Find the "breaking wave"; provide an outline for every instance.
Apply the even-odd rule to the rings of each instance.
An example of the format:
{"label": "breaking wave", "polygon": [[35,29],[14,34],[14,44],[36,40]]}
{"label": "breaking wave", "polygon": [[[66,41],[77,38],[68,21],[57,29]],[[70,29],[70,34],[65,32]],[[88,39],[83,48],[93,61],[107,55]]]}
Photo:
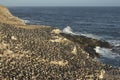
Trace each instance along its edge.
{"label": "breaking wave", "polygon": [[95,39],[100,40],[102,39],[102,37],[89,33],[78,33],[83,36],[84,36]]}
{"label": "breaking wave", "polygon": [[90,33],[86,33],[78,32],[73,32],[72,28],[69,26],[68,26],[63,29],[63,33],[76,35],[80,35],[85,36],[91,38],[100,40],[101,38],[101,37]]}
{"label": "breaking wave", "polygon": [[120,55],[119,55],[116,53],[112,52],[112,49],[102,48],[98,46],[94,49],[94,50],[102,56],[108,58],[115,59],[116,57],[120,57]]}
{"label": "breaking wave", "polygon": [[28,20],[24,19],[24,21],[23,19],[24,23],[30,23],[30,20]]}
{"label": "breaking wave", "polygon": [[95,48],[95,51],[101,55],[101,57],[99,58],[95,58],[96,61],[99,61],[110,65],[114,67],[120,67],[120,55],[116,53],[112,52],[112,49],[102,48],[98,46]]}
{"label": "breaking wave", "polygon": [[75,34],[70,26],[68,26],[63,29],[63,33],[70,34]]}

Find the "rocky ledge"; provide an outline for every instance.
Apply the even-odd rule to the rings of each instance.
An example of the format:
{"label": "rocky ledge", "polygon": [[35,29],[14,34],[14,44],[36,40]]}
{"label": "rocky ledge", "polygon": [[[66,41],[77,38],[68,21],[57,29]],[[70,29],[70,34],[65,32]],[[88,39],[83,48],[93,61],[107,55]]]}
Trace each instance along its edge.
{"label": "rocky ledge", "polygon": [[120,69],[111,67],[111,66],[98,62],[93,59],[93,57],[99,57],[99,54],[95,53],[96,52],[92,49],[96,46],[107,47],[107,48],[112,47],[106,42],[105,42],[89,38],[82,36],[78,36],[62,33],[59,29],[47,26],[26,25],[22,20],[15,17],[10,13],[8,9],[2,6],[0,6],[0,18],[5,20],[0,20],[0,79],[3,80],[120,80]]}

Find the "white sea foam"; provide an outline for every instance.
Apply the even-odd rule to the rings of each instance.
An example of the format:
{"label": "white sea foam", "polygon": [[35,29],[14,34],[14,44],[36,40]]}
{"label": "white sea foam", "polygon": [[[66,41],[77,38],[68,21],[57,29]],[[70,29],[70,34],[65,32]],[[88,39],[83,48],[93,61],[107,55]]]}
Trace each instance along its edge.
{"label": "white sea foam", "polygon": [[23,23],[30,23],[30,21],[28,20],[24,20],[26,19],[22,20],[25,22]]}
{"label": "white sea foam", "polygon": [[70,26],[68,26],[63,29],[63,33],[72,34],[76,34],[74,33],[73,32],[73,31]]}
{"label": "white sea foam", "polygon": [[68,26],[63,29],[63,33],[71,34],[76,35],[80,35],[85,36],[91,38],[100,40],[101,38],[102,37],[89,33],[85,33],[77,32],[73,32],[72,28],[69,26]]}
{"label": "white sea foam", "polygon": [[114,59],[117,57],[120,57],[120,55],[116,53],[113,53],[111,50],[113,49],[102,48],[98,46],[95,47],[97,48],[93,49],[102,56],[107,58]]}
{"label": "white sea foam", "polygon": [[81,35],[91,38],[100,40],[101,38],[102,37],[89,33],[81,33]]}

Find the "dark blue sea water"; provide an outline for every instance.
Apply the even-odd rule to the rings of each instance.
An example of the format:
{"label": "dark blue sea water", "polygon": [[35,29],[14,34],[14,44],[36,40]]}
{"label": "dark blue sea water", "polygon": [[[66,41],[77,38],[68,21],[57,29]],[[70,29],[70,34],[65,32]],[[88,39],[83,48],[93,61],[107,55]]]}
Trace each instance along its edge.
{"label": "dark blue sea water", "polygon": [[107,41],[115,47],[113,49],[109,49],[101,48],[97,47],[95,50],[102,55],[103,55],[99,60],[103,62],[111,65],[114,66],[120,67],[120,7],[9,7],[9,8],[13,15],[14,15],[22,19],[27,23],[29,24],[44,25],[52,26],[53,27],[57,27],[61,29],[62,31],[65,27],[65,29],[69,28],[65,26],[70,26],[70,27],[74,33],[75,33],[87,36],[88,37],[99,39]]}

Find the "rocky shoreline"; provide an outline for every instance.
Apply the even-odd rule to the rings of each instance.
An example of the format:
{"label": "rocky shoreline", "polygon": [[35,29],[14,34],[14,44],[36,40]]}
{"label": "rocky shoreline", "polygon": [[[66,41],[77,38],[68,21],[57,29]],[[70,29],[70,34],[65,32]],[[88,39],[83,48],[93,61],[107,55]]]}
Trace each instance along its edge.
{"label": "rocky shoreline", "polygon": [[[4,20],[6,21],[0,20],[0,79],[3,80],[120,80],[120,69],[111,67],[111,66],[98,62],[93,59],[93,57],[99,57],[99,54],[92,49],[96,46],[106,47],[109,48],[111,47],[108,43],[101,41],[89,38],[82,36],[73,35],[62,33],[59,29],[51,27],[45,26],[25,25],[22,21],[18,21],[20,20],[15,18],[13,19],[18,22],[15,23],[13,20],[9,21],[11,17],[7,16],[8,17]],[[3,19],[4,18],[3,14],[8,14],[5,10],[7,10],[8,9],[2,10],[3,6],[0,9],[0,11],[4,11],[5,12],[0,13]]]}

